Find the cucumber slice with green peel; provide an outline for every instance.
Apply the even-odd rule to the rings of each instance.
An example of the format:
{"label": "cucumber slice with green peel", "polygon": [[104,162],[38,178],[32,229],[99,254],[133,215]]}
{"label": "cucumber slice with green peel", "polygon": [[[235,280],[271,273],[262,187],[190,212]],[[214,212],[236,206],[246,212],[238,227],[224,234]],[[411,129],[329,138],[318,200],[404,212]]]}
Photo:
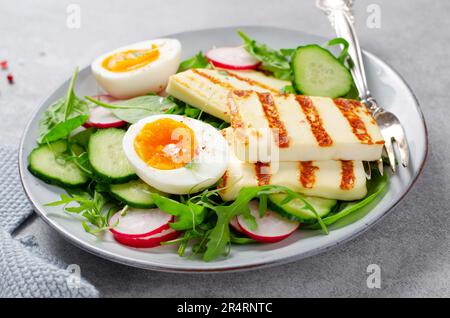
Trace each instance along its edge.
{"label": "cucumber slice with green peel", "polygon": [[[285,204],[282,204],[283,200],[287,197],[287,194],[280,193],[278,194],[272,194],[268,196],[268,206],[273,210],[279,213],[288,218],[307,224],[312,224],[317,222],[316,215],[312,212],[304,207],[304,203],[299,199],[294,199]],[[301,195],[307,202],[313,206],[320,218],[322,218],[329,214],[337,203],[337,200],[310,196]]]}
{"label": "cucumber slice with green peel", "polygon": [[292,58],[293,82],[294,88],[300,93],[305,95],[329,97],[334,98],[346,95],[352,87],[353,80],[349,70],[331,53],[327,50],[317,45],[308,45],[297,48]]}
{"label": "cucumber slice with green peel", "polygon": [[29,163],[28,168],[31,173],[45,182],[66,187],[77,187],[85,184],[89,180],[89,176],[80,169],[73,160],[69,160],[64,156],[69,157],[67,140],[60,140],[55,142],[39,146],[31,152],[28,159]]}
{"label": "cucumber slice with green peel", "polygon": [[101,129],[92,134],[89,140],[88,149],[88,153],[89,161],[96,176],[104,182],[113,184],[124,183],[133,179],[136,179],[137,177],[133,169],[129,163],[122,148],[122,143],[125,133],[124,129],[110,128],[108,129]]}
{"label": "cucumber slice with green peel", "polygon": [[131,207],[144,209],[151,208],[156,206],[153,201],[150,194],[152,193],[156,193],[163,196],[169,196],[169,194],[164,193],[150,186],[141,180],[133,180],[127,183],[121,184],[115,184],[110,186],[110,193],[120,201],[130,206]]}

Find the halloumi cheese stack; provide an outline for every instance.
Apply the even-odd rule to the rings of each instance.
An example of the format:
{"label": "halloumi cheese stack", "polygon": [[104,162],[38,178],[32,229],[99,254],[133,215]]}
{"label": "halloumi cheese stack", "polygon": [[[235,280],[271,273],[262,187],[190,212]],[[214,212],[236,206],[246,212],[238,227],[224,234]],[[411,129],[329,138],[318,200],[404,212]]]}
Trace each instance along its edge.
{"label": "halloumi cheese stack", "polygon": [[230,90],[253,90],[259,92],[265,92],[280,93],[281,89],[287,85],[291,84],[290,82],[281,80],[271,77],[265,75],[261,72],[251,70],[247,71],[218,70],[214,69],[192,69],[171,76],[168,85],[166,89],[167,93],[185,102],[227,122],[230,122],[229,112],[226,104],[228,94]]}
{"label": "halloumi cheese stack", "polygon": [[[367,194],[365,172],[361,161],[336,161],[332,160],[324,161],[282,162],[260,163],[247,163],[238,159],[231,150],[229,166],[223,177],[219,187],[224,189],[219,193],[224,201],[235,200],[239,192],[244,187],[258,186],[271,184],[284,186],[288,187],[294,191],[308,195],[341,200],[355,200],[363,198]],[[231,149],[233,141],[233,132],[231,128],[227,128],[222,131],[228,142]]]}
{"label": "halloumi cheese stack", "polygon": [[324,97],[312,97],[290,94],[273,94],[265,92],[238,90],[230,91],[228,98],[228,105],[231,118],[231,125],[234,131],[235,139],[235,153],[240,160],[251,162],[330,160],[362,160],[369,161],[378,160],[381,156],[384,143],[379,127],[365,106],[358,101],[340,98],[335,100]]}
{"label": "halloumi cheese stack", "polygon": [[229,166],[223,177],[220,194],[225,201],[236,199],[241,188],[269,184],[285,186],[297,192],[308,195],[341,200],[355,200],[363,198],[367,194],[365,173],[362,160],[376,160],[380,158],[384,142],[377,124],[365,107],[357,101],[353,100],[281,94],[281,89],[291,83],[273,78],[256,71],[239,71],[204,69],[193,69],[174,75],[170,78],[167,90],[169,94],[214,116],[231,123],[231,127],[223,131],[229,143],[231,156]]}

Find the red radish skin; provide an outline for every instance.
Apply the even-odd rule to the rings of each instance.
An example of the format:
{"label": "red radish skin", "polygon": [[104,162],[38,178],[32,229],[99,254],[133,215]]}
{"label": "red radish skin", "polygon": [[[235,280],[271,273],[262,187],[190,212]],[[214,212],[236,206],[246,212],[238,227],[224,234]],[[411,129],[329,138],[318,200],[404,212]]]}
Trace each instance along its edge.
{"label": "red radish skin", "polygon": [[239,215],[237,219],[240,227],[245,234],[254,240],[265,243],[273,243],[281,241],[289,236],[298,229],[300,223],[298,222],[289,220],[270,210],[267,210],[263,218],[259,218],[258,206],[257,202],[254,201],[250,203],[251,214],[256,218],[257,228],[253,230],[247,225],[243,216]]}
{"label": "red radish skin", "polygon": [[[94,127],[102,129],[111,128],[116,128],[123,127],[127,123],[124,121],[119,119],[109,110],[105,108],[98,106],[94,106],[90,112],[90,116],[87,122],[82,125],[86,128]],[[119,101],[113,97],[109,95],[99,95],[91,97],[93,98],[107,103],[111,103]]]}
{"label": "red radish skin", "polygon": [[229,223],[232,228],[236,231],[240,233],[244,233],[238,222],[237,217],[234,217]]}
{"label": "red radish skin", "polygon": [[206,54],[207,59],[215,66],[221,68],[233,70],[246,70],[257,69],[261,63],[261,62],[248,53],[243,47],[223,47],[219,48],[214,48],[208,51]]}
{"label": "red radish skin", "polygon": [[161,232],[169,228],[169,223],[174,220],[173,216],[166,213],[158,209],[134,209],[130,208],[127,211],[125,216],[122,216],[122,211],[119,211],[110,218],[109,224],[112,228],[110,230],[113,234],[132,239],[136,238],[147,237]]}
{"label": "red radish skin", "polygon": [[175,239],[182,233],[169,228],[159,233],[147,237],[131,238],[127,236],[114,234],[114,239],[121,244],[132,247],[137,248],[151,248],[160,246],[162,242],[164,242]]}

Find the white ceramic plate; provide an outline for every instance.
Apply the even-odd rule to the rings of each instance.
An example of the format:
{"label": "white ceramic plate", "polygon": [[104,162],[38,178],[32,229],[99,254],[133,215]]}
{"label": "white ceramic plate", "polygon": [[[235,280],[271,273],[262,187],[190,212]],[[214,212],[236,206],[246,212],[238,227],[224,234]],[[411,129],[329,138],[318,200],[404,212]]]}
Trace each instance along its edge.
{"label": "white ceramic plate", "polygon": [[[30,174],[27,169],[27,156],[35,145],[38,123],[42,113],[52,102],[64,95],[68,85],[68,80],[52,93],[39,107],[26,128],[20,146],[19,162],[20,172],[24,188],[37,213],[51,226],[75,245],[94,254],[113,261],[137,267],[156,270],[184,272],[204,272],[248,269],[284,263],[320,253],[359,235],[389,212],[408,192],[421,172],[427,153],[427,135],[425,123],[417,101],[411,90],[398,74],[381,60],[372,54],[365,52],[364,57],[369,85],[373,94],[382,106],[397,115],[404,126],[411,151],[411,161],[408,169],[400,168],[398,173],[390,179],[389,189],[380,202],[372,205],[370,211],[363,211],[352,218],[357,219],[346,226],[339,225],[333,226],[329,235],[323,235],[319,232],[311,231],[299,231],[280,243],[242,246],[233,246],[230,255],[226,258],[207,263],[197,260],[179,257],[173,247],[161,247],[147,250],[130,248],[117,244],[109,234],[100,239],[86,233],[79,222],[61,211],[61,207],[44,207],[46,203],[58,200],[61,189],[45,184]],[[225,46],[238,45],[242,43],[236,32],[236,28],[219,28],[170,35],[179,39],[183,46],[183,57],[189,57],[201,50],[205,51],[213,46]],[[326,39],[302,32],[268,27],[241,27],[252,37],[275,48],[287,48],[309,43],[324,43]],[[98,89],[89,67],[82,69],[77,80],[76,91],[78,96],[98,94]]]}

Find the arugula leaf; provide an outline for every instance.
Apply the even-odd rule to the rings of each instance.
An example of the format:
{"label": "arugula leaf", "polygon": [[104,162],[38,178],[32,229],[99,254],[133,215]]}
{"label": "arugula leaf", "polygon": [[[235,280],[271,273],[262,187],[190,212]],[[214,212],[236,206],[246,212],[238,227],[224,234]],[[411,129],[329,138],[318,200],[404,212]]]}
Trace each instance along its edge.
{"label": "arugula leaf", "polygon": [[[60,200],[46,204],[46,206],[58,206],[63,205],[66,212],[80,215],[86,220],[81,223],[83,227],[89,234],[96,234],[102,231],[110,228],[108,221],[108,214],[103,213],[103,209],[107,201],[103,195],[96,191],[95,190],[93,196],[86,192],[82,191],[74,191],[68,195],[64,194],[60,194]],[[79,205],[67,207],[71,203],[76,203]],[[89,226],[85,221],[89,222],[93,226]]]}
{"label": "arugula leaf", "polygon": [[198,118],[202,111],[198,108],[188,105],[186,105],[184,113],[187,117],[196,118]]}
{"label": "arugula leaf", "polygon": [[71,80],[65,97],[58,100],[51,105],[44,113],[39,123],[39,134],[38,143],[41,144],[44,142],[44,137],[57,125],[66,121],[67,120],[77,116],[84,115],[88,115],[89,109],[88,104],[84,101],[79,99],[74,93],[74,85],[77,75],[78,70],[76,67]]}
{"label": "arugula leaf", "polygon": [[209,206],[217,213],[217,222],[215,226],[211,231],[208,238],[207,248],[202,259],[205,261],[210,261],[220,256],[225,254],[230,243],[230,236],[229,223],[232,218],[243,213],[246,219],[250,219],[246,214],[250,214],[248,205],[250,201],[257,197],[261,197],[263,195],[282,192],[288,194],[287,201],[297,198],[301,200],[305,204],[305,208],[309,210],[316,215],[318,221],[321,226],[323,231],[327,234],[328,232],[326,227],[311,204],[310,204],[301,196],[287,187],[274,185],[265,185],[267,186],[247,187],[241,189],[235,201],[227,206]]}
{"label": "arugula leaf", "polygon": [[207,262],[213,260],[221,255],[225,255],[227,246],[230,244],[230,235],[228,210],[224,206],[220,206],[215,209],[218,217],[216,225],[210,233],[208,237],[208,242],[206,245],[206,250],[203,256],[203,260]]}
{"label": "arugula leaf", "polygon": [[87,121],[89,117],[88,115],[80,115],[66,120],[57,124],[51,129],[43,136],[41,138],[42,142],[49,143],[66,137],[74,130],[79,127]]}
{"label": "arugula leaf", "polygon": [[280,89],[281,94],[295,94],[297,93],[295,89],[292,85],[287,85]]}
{"label": "arugula leaf", "polygon": [[204,54],[201,51],[194,56],[181,62],[177,71],[177,73],[185,71],[194,68],[206,68],[210,66],[210,64],[208,60]]}
{"label": "arugula leaf", "polygon": [[280,53],[284,56],[289,60],[291,60],[291,59],[296,51],[296,49],[292,48],[287,48],[283,49],[280,49]]}
{"label": "arugula leaf", "polygon": [[338,37],[331,40],[326,43],[325,46],[343,45],[343,48],[340,54],[337,58],[341,64],[344,64],[347,59],[348,55],[348,53],[349,43],[343,38]]}
{"label": "arugula leaf", "polygon": [[267,209],[267,194],[261,194],[259,198],[259,205],[258,209],[259,215],[260,218],[264,217],[265,214]]}
{"label": "arugula leaf", "polygon": [[263,63],[261,65],[259,68],[273,73],[273,75],[277,78],[285,80],[290,80],[291,74],[291,70],[289,61],[288,57],[290,57],[293,52],[291,49],[284,49],[280,51],[269,48],[267,45],[259,43],[254,40],[250,39],[246,34],[241,31],[237,32],[244,41],[245,48],[251,55]]}
{"label": "arugula leaf", "polygon": [[[90,163],[89,159],[88,154],[85,150],[81,145],[76,143],[72,143],[69,148],[70,154],[70,156],[65,158],[65,160],[73,160],[74,163],[84,172],[94,178],[93,173],[93,169]],[[73,140],[70,141],[73,142]]]}
{"label": "arugula leaf", "polygon": [[230,242],[234,244],[240,245],[253,244],[258,243],[258,242],[254,240],[247,237],[244,237],[238,236],[233,233],[231,233],[230,238]]}
{"label": "arugula leaf", "polygon": [[152,115],[165,113],[169,109],[173,107],[174,103],[170,99],[155,95],[144,95],[146,96],[141,96],[111,104],[100,101],[88,96],[84,98],[95,104],[108,109],[118,118],[130,123],[135,123],[141,119]]}
{"label": "arugula leaf", "polygon": [[190,201],[186,204],[181,203],[179,202],[160,195],[156,193],[152,193],[151,196],[154,202],[158,207],[158,208],[167,213],[176,216],[177,218],[176,222],[170,224],[170,227],[176,230],[180,230],[195,229],[195,227],[203,222],[206,214],[206,210],[205,207],[196,204]]}

